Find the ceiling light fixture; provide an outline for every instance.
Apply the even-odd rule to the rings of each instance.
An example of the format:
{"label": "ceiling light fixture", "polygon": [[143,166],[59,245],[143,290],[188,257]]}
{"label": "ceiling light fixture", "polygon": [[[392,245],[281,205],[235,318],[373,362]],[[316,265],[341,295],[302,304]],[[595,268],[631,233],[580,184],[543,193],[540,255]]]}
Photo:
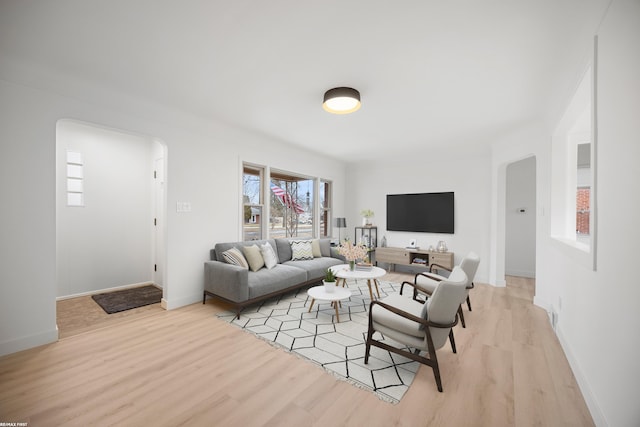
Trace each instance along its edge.
{"label": "ceiling light fixture", "polygon": [[323,108],[326,111],[335,114],[348,114],[356,111],[361,107],[360,97],[360,93],[355,89],[347,87],[338,87],[326,91],[324,95]]}

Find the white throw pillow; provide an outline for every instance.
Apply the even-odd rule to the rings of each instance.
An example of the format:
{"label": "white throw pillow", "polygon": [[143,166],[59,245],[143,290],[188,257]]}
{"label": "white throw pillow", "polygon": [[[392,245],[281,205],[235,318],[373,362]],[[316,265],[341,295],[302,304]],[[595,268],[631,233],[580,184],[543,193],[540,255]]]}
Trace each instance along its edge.
{"label": "white throw pillow", "polygon": [[276,266],[278,262],[277,257],[273,248],[269,243],[266,243],[262,245],[261,244],[260,249],[261,253],[264,260],[265,268],[270,269]]}

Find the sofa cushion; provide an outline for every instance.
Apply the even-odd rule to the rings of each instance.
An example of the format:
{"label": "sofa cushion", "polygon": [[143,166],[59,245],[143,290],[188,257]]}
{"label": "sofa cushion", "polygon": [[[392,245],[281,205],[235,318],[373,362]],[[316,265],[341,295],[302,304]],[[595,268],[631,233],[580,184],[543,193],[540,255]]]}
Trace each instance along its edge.
{"label": "sofa cushion", "polygon": [[254,273],[248,273],[248,295],[250,299],[262,296],[268,294],[281,291],[286,288],[306,282],[307,278],[307,273],[301,269],[281,264],[277,264],[273,269],[262,269]]}
{"label": "sofa cushion", "polygon": [[270,243],[266,243],[260,246],[260,250],[264,261],[265,267],[270,270],[278,264],[278,259],[273,248]]}
{"label": "sofa cushion", "polygon": [[327,238],[323,239],[319,239],[319,243],[321,254],[321,256],[326,257],[330,257],[332,256],[331,249],[331,240]]}
{"label": "sofa cushion", "polygon": [[307,281],[312,280],[320,279],[324,278],[327,269],[332,266],[342,264],[342,262],[338,259],[330,257],[323,257],[319,258],[314,258],[310,260],[287,261],[283,265],[294,267],[304,270],[307,274]]}
{"label": "sofa cushion", "polygon": [[250,246],[243,246],[242,251],[249,265],[250,270],[255,272],[262,268],[265,265],[264,260],[259,247],[255,244]]}
{"label": "sofa cushion", "polygon": [[291,242],[292,256],[291,261],[301,260],[308,260],[313,259],[312,244],[310,240],[292,240]]}
{"label": "sofa cushion", "polygon": [[312,253],[314,258],[317,258],[322,257],[322,253],[320,247],[319,239],[312,239],[311,241],[312,249]]}
{"label": "sofa cushion", "polygon": [[275,238],[276,247],[276,251],[278,256],[279,262],[281,264],[292,259],[292,252],[291,245],[289,239],[283,238]]}
{"label": "sofa cushion", "polygon": [[250,268],[244,256],[238,248],[234,247],[222,253],[223,259],[229,264],[236,265],[245,269]]}

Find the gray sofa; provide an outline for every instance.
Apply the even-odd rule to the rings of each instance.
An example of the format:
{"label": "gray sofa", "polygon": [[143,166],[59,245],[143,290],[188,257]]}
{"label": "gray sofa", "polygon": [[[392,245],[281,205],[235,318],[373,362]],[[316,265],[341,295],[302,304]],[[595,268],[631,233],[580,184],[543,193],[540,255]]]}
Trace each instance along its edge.
{"label": "gray sofa", "polygon": [[[210,261],[204,262],[205,280],[203,299],[204,305],[207,295],[222,300],[232,305],[239,316],[241,310],[246,306],[291,290],[319,282],[323,279],[326,271],[331,266],[344,263],[344,257],[338,254],[337,249],[330,246],[330,239],[320,239],[319,244],[322,257],[315,257],[311,260],[292,260],[292,251],[290,241],[295,239],[270,239],[264,240],[218,243],[210,252]],[[273,248],[278,259],[277,265],[271,269],[263,268],[257,271],[251,271],[224,261],[223,252],[235,247],[250,246],[255,244],[259,246],[268,242]],[[306,240],[301,237],[294,240]]]}

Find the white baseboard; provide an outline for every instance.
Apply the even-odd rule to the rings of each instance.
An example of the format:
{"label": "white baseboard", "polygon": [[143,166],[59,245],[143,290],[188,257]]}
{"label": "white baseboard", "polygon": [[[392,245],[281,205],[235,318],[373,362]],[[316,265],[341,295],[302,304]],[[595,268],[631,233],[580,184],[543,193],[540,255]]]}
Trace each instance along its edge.
{"label": "white baseboard", "polygon": [[58,340],[58,330],[57,326],[54,330],[45,331],[41,333],[25,337],[23,337],[13,340],[0,343],[0,356],[14,353],[43,345],[52,343]]}
{"label": "white baseboard", "polygon": [[169,299],[163,298],[161,302],[161,306],[167,310],[171,310],[196,303],[197,302],[202,302],[203,297],[202,293],[195,295],[191,295],[186,297]]}
{"label": "white baseboard", "polygon": [[162,289],[162,287],[157,285],[152,282],[142,282],[126,285],[109,288],[99,290],[91,291],[75,294],[57,297],[55,301],[60,301],[64,300],[78,297],[94,295],[102,293],[116,291],[121,290],[143,286],[148,285],[152,285]]}
{"label": "white baseboard", "polygon": [[505,275],[529,278],[535,278],[535,271],[514,270],[508,270],[510,271],[505,271]]}
{"label": "white baseboard", "polygon": [[599,427],[608,427],[609,425],[595,397],[591,391],[591,388],[587,379],[583,374],[579,364],[572,352],[562,333],[562,329],[559,324],[556,331],[557,336],[573,372],[581,392],[592,417],[595,425]]}

